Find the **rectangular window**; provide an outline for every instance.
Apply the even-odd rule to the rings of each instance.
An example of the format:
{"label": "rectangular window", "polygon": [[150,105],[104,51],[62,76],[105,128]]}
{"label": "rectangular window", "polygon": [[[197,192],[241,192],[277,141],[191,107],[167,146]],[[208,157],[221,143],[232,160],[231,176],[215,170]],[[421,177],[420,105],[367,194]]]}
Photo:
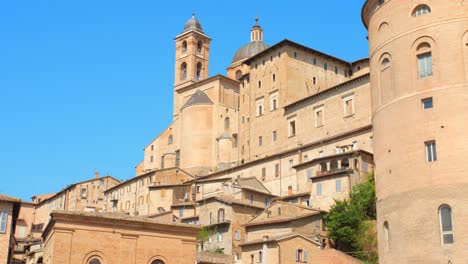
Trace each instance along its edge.
{"label": "rectangular window", "polygon": [[81,198],[86,198],[87,196],[87,189],[83,188],[81,190]]}
{"label": "rectangular window", "polygon": [[296,124],[295,120],[291,121],[289,123],[289,136],[292,137],[296,135]]}
{"label": "rectangular window", "polygon": [[432,162],[437,161],[437,155],[436,146],[436,142],[434,141],[427,141],[429,142],[425,142],[426,156],[426,161],[428,162]]}
{"label": "rectangular window", "polygon": [[316,194],[317,196],[321,196],[322,194],[322,185],[321,183],[317,183],[316,188]]}
{"label": "rectangular window", "polygon": [[277,108],[277,99],[273,99],[272,102],[272,110],[276,110]]}
{"label": "rectangular window", "polygon": [[266,168],[262,168],[262,180],[265,180],[266,178]]}
{"label": "rectangular window", "polygon": [[317,59],[315,58],[314,57],[312,61],[315,66],[317,63]]}
{"label": "rectangular window", "polygon": [[7,230],[7,224],[8,216],[8,212],[4,211],[2,212],[0,212],[0,233],[1,233],[5,234]]}
{"label": "rectangular window", "polygon": [[279,175],[280,169],[279,171],[280,167],[279,164],[275,164],[275,177],[278,177]]}
{"label": "rectangular window", "polygon": [[354,106],[354,97],[346,97],[343,99],[344,103],[344,115],[345,117],[353,115],[355,113]]}
{"label": "rectangular window", "polygon": [[305,251],[301,249],[296,249],[295,252],[295,256],[296,262],[307,262],[307,256],[306,251]]}
{"label": "rectangular window", "polygon": [[295,58],[297,58],[298,54],[297,56],[297,52],[293,52],[294,59]]}
{"label": "rectangular window", "polygon": [[258,81],[258,88],[261,88],[262,83],[260,82],[262,81]]}
{"label": "rectangular window", "polygon": [[249,199],[249,203],[252,204],[253,202],[254,197],[253,194],[250,194]]}
{"label": "rectangular window", "polygon": [[307,175],[307,180],[308,182],[312,182],[312,169],[307,169],[307,173],[306,171]]}
{"label": "rectangular window", "polygon": [[263,98],[256,100],[256,116],[259,117],[257,116],[262,116],[263,114],[264,107],[263,109],[264,102]]}
{"label": "rectangular window", "polygon": [[338,74],[338,68],[339,67],[335,66],[335,74]]}
{"label": "rectangular window", "polygon": [[262,146],[263,143],[262,136],[259,136],[258,141],[258,145],[261,146]]}
{"label": "rectangular window", "polygon": [[236,230],[235,233],[235,240],[239,241],[241,239],[240,235],[240,231],[238,230]]}
{"label": "rectangular window", "polygon": [[217,241],[219,242],[223,241],[223,233],[219,232],[217,234]]}
{"label": "rectangular window", "polygon": [[197,194],[201,193],[201,186],[197,186],[196,189],[196,193],[199,193]]}
{"label": "rectangular window", "polygon": [[431,98],[427,98],[422,100],[423,109],[429,109],[433,108],[433,101],[432,96]]}
{"label": "rectangular window", "polygon": [[419,78],[422,79],[429,77],[433,75],[432,62],[432,53],[430,52],[422,54],[421,54],[417,56],[418,62],[419,74]]}
{"label": "rectangular window", "polygon": [[185,209],[181,208],[179,210],[179,218],[184,216],[184,210]]}
{"label": "rectangular window", "polygon": [[317,109],[315,112],[315,123],[316,127],[320,127],[324,125],[324,120],[323,109]]}
{"label": "rectangular window", "polygon": [[277,140],[277,133],[278,132],[274,131],[273,130],[272,135],[273,142],[276,142]]}
{"label": "rectangular window", "polygon": [[289,160],[289,167],[292,168],[294,164],[293,160],[291,160],[293,159]]}
{"label": "rectangular window", "polygon": [[309,160],[309,159],[308,155],[304,155],[303,159],[305,163],[306,162]]}
{"label": "rectangular window", "polygon": [[327,71],[328,69],[328,64],[326,63],[324,63],[324,70]]}
{"label": "rectangular window", "polygon": [[323,151],[319,151],[319,157],[323,157]]}
{"label": "rectangular window", "polygon": [[337,179],[335,182],[336,192],[341,192],[342,190],[341,179]]}

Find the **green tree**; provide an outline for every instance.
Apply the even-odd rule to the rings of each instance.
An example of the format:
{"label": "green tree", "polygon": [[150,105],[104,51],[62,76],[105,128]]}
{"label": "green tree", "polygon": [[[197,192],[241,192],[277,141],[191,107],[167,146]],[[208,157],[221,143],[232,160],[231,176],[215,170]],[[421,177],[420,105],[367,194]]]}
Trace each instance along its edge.
{"label": "green tree", "polygon": [[353,256],[372,263],[376,263],[376,258],[377,242],[375,228],[376,227],[369,223],[375,222],[376,216],[376,209],[375,186],[374,174],[372,172],[366,181],[353,187],[349,200],[339,201],[335,201],[335,205],[332,206],[330,211],[324,218],[328,233],[329,238],[334,242],[337,249],[346,252],[356,252]]}
{"label": "green tree", "polygon": [[206,227],[204,227],[198,232],[197,237],[197,247],[199,246],[201,247],[201,251],[204,251],[204,245],[209,239],[209,238],[213,233],[214,232],[210,229]]}

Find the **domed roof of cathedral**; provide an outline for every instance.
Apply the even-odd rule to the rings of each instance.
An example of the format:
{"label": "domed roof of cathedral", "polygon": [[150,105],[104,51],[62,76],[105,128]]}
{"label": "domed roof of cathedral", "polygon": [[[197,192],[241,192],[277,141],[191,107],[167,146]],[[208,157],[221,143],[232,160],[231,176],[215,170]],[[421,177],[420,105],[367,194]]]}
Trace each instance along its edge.
{"label": "domed roof of cathedral", "polygon": [[192,13],[192,17],[185,23],[184,28],[184,32],[188,31],[193,30],[201,32],[203,32],[203,30],[200,21],[195,17],[195,13]]}
{"label": "domed roof of cathedral", "polygon": [[263,42],[263,31],[258,23],[259,20],[257,16],[257,18],[255,18],[255,24],[251,30],[251,42],[239,48],[236,52],[232,60],[232,63],[245,59],[249,58],[265,50],[265,49],[269,48],[269,46]]}
{"label": "domed roof of cathedral", "polygon": [[269,47],[269,46],[262,41],[254,41],[256,42],[251,42],[239,48],[236,52],[232,60],[232,64],[233,63],[240,60],[249,58],[263,51]]}

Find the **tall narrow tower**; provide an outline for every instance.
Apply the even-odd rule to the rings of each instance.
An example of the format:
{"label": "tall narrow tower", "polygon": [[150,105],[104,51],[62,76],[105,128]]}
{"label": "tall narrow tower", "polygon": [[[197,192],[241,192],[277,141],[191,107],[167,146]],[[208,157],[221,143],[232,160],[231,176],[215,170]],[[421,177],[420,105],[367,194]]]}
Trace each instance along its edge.
{"label": "tall narrow tower", "polygon": [[176,47],[174,92],[174,120],[178,117],[182,104],[180,94],[182,92],[190,85],[198,81],[208,78],[209,60],[209,48],[211,39],[205,34],[199,21],[193,12],[192,16],[185,24],[183,32],[175,38]]}
{"label": "tall narrow tower", "polygon": [[447,264],[467,263],[468,257],[467,243],[468,231],[468,168],[466,160],[468,150],[468,0],[367,0],[362,11],[362,17],[369,33],[371,76],[372,116],[374,131],[374,156],[376,164],[377,222],[379,253],[379,263],[384,264],[428,263]]}

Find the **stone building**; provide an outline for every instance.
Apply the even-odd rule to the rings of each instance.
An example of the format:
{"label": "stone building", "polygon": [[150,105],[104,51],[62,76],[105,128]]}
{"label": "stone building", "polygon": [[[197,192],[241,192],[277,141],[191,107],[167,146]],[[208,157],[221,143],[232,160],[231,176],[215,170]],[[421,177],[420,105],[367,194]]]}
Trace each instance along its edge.
{"label": "stone building", "polygon": [[0,194],[0,263],[8,263],[12,258],[13,252],[16,242],[14,235],[16,231],[16,224],[20,209],[21,200],[16,198]]}
{"label": "stone building", "polygon": [[466,241],[468,213],[466,209],[468,188],[467,167],[464,158],[468,152],[468,136],[467,132],[468,108],[466,101],[468,97],[468,0],[414,0],[408,1],[386,0],[366,0],[362,10],[362,19],[369,33],[371,75],[372,115],[375,139],[374,150],[376,170],[378,233],[380,263],[463,263],[467,262]]}
{"label": "stone building", "polygon": [[33,196],[33,201],[37,201],[34,207],[33,218],[34,219],[31,230],[32,235],[36,237],[40,237],[44,227],[48,224],[50,213],[55,210],[60,210],[84,212],[104,212],[106,208],[104,192],[108,189],[113,187],[120,183],[120,181],[110,176],[99,177],[99,173],[95,173],[95,178],[88,180],[72,184],[60,191],[52,195],[43,196],[39,198]]}
{"label": "stone building", "polygon": [[133,217],[120,214],[106,213],[86,213],[58,211],[51,214],[51,219],[42,236],[45,242],[43,259],[45,264],[82,264],[127,263],[138,264],[142,263],[155,264],[173,263],[188,264],[193,264],[196,257],[196,238],[199,228],[191,225],[161,222],[150,218]]}

